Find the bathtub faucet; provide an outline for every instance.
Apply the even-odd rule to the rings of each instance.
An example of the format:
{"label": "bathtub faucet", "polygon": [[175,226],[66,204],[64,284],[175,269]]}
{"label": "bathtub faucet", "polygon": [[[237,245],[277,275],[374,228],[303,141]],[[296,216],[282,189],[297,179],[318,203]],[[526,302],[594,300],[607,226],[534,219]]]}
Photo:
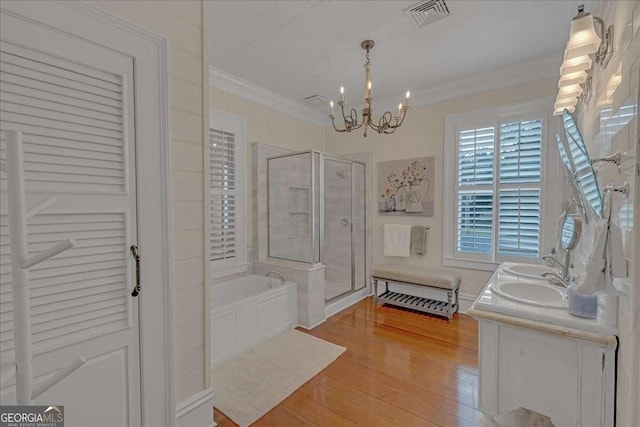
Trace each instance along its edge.
{"label": "bathtub faucet", "polygon": [[271,271],[265,275],[267,276],[265,277],[270,277],[271,274],[275,275],[280,278],[281,284],[283,284],[283,286],[286,282],[283,276],[280,272],[276,271]]}

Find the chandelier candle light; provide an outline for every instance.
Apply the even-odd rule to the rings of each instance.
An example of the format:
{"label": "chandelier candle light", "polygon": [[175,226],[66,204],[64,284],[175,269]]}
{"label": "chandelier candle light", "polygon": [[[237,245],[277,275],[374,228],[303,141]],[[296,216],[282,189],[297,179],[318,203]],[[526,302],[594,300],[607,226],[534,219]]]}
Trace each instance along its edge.
{"label": "chandelier candle light", "polygon": [[330,103],[330,116],[334,129],[338,132],[350,132],[364,126],[364,137],[367,137],[367,131],[369,127],[378,133],[390,134],[394,133],[396,129],[402,125],[409,107],[409,102],[410,92],[407,91],[404,103],[399,104],[397,115],[393,115],[390,111],[386,111],[377,121],[373,121],[372,104],[373,99],[371,95],[372,83],[370,76],[370,62],[369,53],[375,44],[374,40],[366,40],[361,43],[361,47],[366,51],[365,72],[365,83],[363,99],[362,119],[359,123],[358,114],[355,108],[350,109],[349,116],[345,114],[345,106],[346,104],[344,87],[340,87],[340,100],[338,104],[340,107],[344,124],[344,128],[340,129],[335,125],[335,113],[333,99]]}

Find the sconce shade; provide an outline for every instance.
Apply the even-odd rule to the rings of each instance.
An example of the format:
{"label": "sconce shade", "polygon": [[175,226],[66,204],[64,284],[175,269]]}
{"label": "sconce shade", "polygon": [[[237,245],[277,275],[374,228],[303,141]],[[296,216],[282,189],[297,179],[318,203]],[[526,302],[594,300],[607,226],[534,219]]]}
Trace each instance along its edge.
{"label": "sconce shade", "polygon": [[562,75],[559,80],[558,84],[558,88],[569,85],[580,84],[584,83],[587,79],[587,73],[584,71],[578,71],[578,72]]}
{"label": "sconce shade", "polygon": [[597,52],[601,43],[601,39],[594,29],[594,17],[590,14],[580,14],[572,20],[570,31],[570,38],[565,50],[565,59],[574,59],[585,55],[589,55]]}
{"label": "sconce shade", "polygon": [[560,74],[561,76],[591,69],[592,65],[592,61],[590,57],[585,55],[580,57],[569,59],[565,59],[562,64],[560,68]]}
{"label": "sconce shade", "polygon": [[554,105],[554,109],[571,108],[576,106],[577,104],[577,98],[568,98],[564,99],[557,99]]}
{"label": "sconce shade", "polygon": [[561,99],[576,97],[580,96],[583,92],[583,88],[578,84],[569,85],[560,87],[558,91],[558,98]]}
{"label": "sconce shade", "polygon": [[562,115],[562,114],[565,108],[566,109],[571,113],[572,113],[575,111],[575,107],[567,107],[563,108],[558,108],[554,109],[554,111],[553,115],[555,116]]}

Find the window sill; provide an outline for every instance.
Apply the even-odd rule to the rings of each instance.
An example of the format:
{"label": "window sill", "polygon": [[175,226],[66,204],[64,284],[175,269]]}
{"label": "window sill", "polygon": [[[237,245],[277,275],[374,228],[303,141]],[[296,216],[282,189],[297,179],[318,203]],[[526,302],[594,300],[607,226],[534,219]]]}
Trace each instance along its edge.
{"label": "window sill", "polygon": [[500,264],[492,261],[485,261],[462,259],[452,258],[448,258],[442,257],[442,265],[444,266],[461,268],[488,271],[494,272]]}

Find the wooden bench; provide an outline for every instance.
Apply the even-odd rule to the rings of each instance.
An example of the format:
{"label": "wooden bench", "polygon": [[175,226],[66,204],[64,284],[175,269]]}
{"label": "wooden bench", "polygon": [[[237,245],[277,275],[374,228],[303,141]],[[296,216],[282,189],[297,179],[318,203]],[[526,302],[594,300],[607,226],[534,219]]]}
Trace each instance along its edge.
{"label": "wooden bench", "polygon": [[[400,265],[387,264],[374,268],[372,277],[374,285],[374,299],[376,303],[380,302],[407,308],[445,317],[450,321],[454,313],[458,311],[458,298],[460,279],[459,274],[451,271],[440,270]],[[389,283],[403,285],[403,292],[389,291]],[[379,281],[385,281],[385,291],[378,296],[378,287]],[[419,296],[421,290],[427,288],[430,296]]]}

